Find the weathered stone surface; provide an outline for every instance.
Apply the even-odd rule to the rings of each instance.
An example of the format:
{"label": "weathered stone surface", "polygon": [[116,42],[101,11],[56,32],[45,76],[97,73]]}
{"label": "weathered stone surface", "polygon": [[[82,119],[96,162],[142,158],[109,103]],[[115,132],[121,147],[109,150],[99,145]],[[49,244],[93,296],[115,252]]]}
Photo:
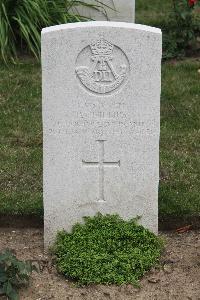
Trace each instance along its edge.
{"label": "weathered stone surface", "polygon": [[140,223],[157,233],[158,213],[159,146],[161,59],[161,31],[155,28],[127,23],[103,22],[89,22],[56,26],[44,29],[42,33],[43,104],[44,158],[44,200],[45,246],[51,244],[57,231],[63,228],[70,230],[72,225],[87,215],[93,215],[99,212],[104,213],[117,213],[126,219],[141,216]]}
{"label": "weathered stone surface", "polygon": [[[135,20],[135,0],[101,0],[100,2],[106,5],[101,7],[98,9],[99,10],[81,6],[73,10],[73,13],[77,14],[77,10],[80,15],[81,15],[92,19],[98,21],[106,21],[104,20],[123,22],[134,22]],[[98,3],[93,0],[84,0],[84,2],[86,2],[90,4],[96,4]],[[99,6],[101,6],[100,3]]]}

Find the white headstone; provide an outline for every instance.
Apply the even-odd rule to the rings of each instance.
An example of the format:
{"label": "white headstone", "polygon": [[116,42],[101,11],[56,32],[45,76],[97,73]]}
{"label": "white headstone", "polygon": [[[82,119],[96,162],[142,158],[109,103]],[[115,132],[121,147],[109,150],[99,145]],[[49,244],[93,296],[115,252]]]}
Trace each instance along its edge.
{"label": "white headstone", "polygon": [[126,219],[141,216],[140,223],[157,233],[158,219],[159,146],[161,69],[161,29],[126,23],[104,22],[87,22],[50,27],[42,31],[43,104],[44,162],[44,202],[45,246],[50,245],[54,239],[57,231],[63,229],[70,230],[75,223],[82,220],[83,216],[94,215],[98,212],[113,214],[117,213]]}
{"label": "white headstone", "polygon": [[97,21],[107,20],[111,21],[126,22],[135,22],[135,0],[103,0],[99,1],[105,5],[103,5],[93,0],[84,0],[82,1],[91,4],[96,4],[98,5],[98,9],[97,9],[81,6],[75,7],[77,8],[72,10],[76,15],[77,11],[81,16],[87,17]]}

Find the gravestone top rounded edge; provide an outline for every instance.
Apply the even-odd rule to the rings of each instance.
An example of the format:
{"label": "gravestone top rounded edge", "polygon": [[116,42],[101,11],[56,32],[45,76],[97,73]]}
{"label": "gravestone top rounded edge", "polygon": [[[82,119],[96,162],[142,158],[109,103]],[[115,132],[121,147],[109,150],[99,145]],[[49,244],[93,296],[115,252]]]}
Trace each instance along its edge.
{"label": "gravestone top rounded edge", "polygon": [[42,34],[45,34],[57,31],[60,31],[68,29],[84,28],[99,27],[122,28],[133,29],[137,30],[146,31],[159,34],[163,34],[162,33],[161,29],[158,28],[145,25],[129,23],[121,22],[100,21],[99,21],[91,21],[87,22],[81,22],[65,24],[58,25],[47,27],[42,29]]}

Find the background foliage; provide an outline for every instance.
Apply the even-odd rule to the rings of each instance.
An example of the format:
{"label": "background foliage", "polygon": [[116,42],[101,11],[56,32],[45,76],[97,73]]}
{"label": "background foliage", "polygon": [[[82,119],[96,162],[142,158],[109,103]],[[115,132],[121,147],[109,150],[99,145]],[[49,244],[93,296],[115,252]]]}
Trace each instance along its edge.
{"label": "background foliage", "polygon": [[[87,6],[99,10],[102,6],[105,12],[105,8],[99,0],[94,0],[94,5],[88,4],[79,0],[0,0],[0,57],[4,62],[15,61],[18,56],[25,53],[32,54],[39,59],[40,55],[40,34],[42,28],[58,24],[88,20],[83,16],[79,16],[77,10],[77,6]],[[136,21],[140,23],[160,27],[163,31],[163,50],[164,48],[163,58],[167,59],[179,56],[183,56],[195,51],[200,47],[198,39],[200,34],[200,0],[169,0],[162,4],[160,0],[142,1],[137,0],[136,3],[136,16],[139,15]],[[141,20],[138,11],[141,7],[149,11],[150,18],[145,21],[143,15]],[[155,18],[155,9],[161,14],[164,5],[167,10],[162,12],[165,17],[159,18]],[[192,1],[195,4],[191,5]]]}
{"label": "background foliage", "polygon": [[27,50],[39,59],[40,53],[40,33],[42,28],[63,23],[82,21],[86,19],[82,16],[78,16],[76,8],[81,5],[91,7],[97,9],[101,6],[101,2],[97,0],[94,0],[95,5],[88,4],[82,1],[70,0],[0,0],[0,55],[4,62],[16,59],[18,53]]}
{"label": "background foliage", "polygon": [[195,1],[194,5],[190,5],[190,0],[171,0],[163,1],[159,0],[143,1],[138,0],[136,3],[136,22],[139,23],[161,28],[163,33],[163,59],[169,59],[177,57],[190,56],[194,54],[197,55],[200,53],[200,39],[199,41],[200,33],[200,0]]}

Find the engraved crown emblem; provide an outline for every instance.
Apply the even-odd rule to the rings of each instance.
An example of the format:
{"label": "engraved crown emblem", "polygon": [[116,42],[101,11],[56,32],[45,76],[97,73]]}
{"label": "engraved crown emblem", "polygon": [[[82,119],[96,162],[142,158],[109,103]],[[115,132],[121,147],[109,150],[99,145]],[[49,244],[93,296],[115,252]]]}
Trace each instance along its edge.
{"label": "engraved crown emblem", "polygon": [[129,72],[129,62],[127,58],[125,53],[117,46],[109,42],[104,38],[103,34],[101,34],[100,37],[92,42],[80,52],[77,58],[77,62],[76,73],[82,85],[90,91],[101,95],[105,94],[109,94],[121,86],[127,77]]}
{"label": "engraved crown emblem", "polygon": [[90,45],[91,49],[93,55],[98,56],[110,56],[113,52],[113,50],[114,46],[103,38],[100,39]]}

